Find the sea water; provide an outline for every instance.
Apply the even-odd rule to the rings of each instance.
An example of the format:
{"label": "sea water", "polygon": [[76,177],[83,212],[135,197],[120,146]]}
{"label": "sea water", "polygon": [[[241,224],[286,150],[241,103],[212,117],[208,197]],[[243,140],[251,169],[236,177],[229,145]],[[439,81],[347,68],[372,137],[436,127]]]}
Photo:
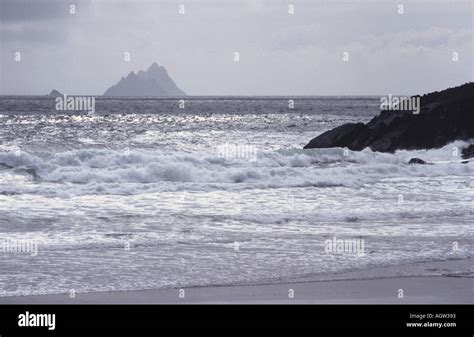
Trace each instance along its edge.
{"label": "sea water", "polygon": [[[378,153],[367,150],[356,152],[341,148],[302,150],[305,144],[324,131],[348,122],[366,122],[379,113],[380,99],[376,97],[189,97],[180,103],[179,98],[96,98],[95,113],[55,110],[55,98],[2,96],[0,100],[0,296],[27,294],[164,288],[206,285],[265,284],[302,279],[332,278],[345,271],[362,271],[381,266],[397,266],[417,262],[469,258],[472,254],[474,211],[474,163],[461,164],[454,162],[432,165],[406,165],[411,157],[434,161],[460,160],[460,151],[467,143],[455,142],[440,149]],[[338,240],[358,240],[364,251],[353,252],[326,246]],[[35,255],[24,247],[36,247]],[[429,271],[419,269],[418,274],[423,275]],[[441,269],[430,273],[443,274]]]}

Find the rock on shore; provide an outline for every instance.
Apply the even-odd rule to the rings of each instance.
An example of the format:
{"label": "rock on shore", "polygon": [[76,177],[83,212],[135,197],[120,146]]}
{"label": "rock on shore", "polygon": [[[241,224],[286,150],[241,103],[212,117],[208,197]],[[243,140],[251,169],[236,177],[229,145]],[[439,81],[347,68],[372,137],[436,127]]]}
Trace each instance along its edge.
{"label": "rock on shore", "polygon": [[[474,83],[470,82],[457,87],[427,94],[420,97],[420,114],[415,114],[411,111],[384,110],[367,124],[359,123],[350,123],[337,127],[322,134],[313,139],[304,147],[305,149],[318,148],[343,147],[358,151],[368,147],[374,151],[387,152],[393,152],[399,149],[404,149],[408,150],[438,148],[456,140],[467,140],[474,139]],[[462,154],[473,156],[474,150],[471,145],[469,150],[465,149]]]}

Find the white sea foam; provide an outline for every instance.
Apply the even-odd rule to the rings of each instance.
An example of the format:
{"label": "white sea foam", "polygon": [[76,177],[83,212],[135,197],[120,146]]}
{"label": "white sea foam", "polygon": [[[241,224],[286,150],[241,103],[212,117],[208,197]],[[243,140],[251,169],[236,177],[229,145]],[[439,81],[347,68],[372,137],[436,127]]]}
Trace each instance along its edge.
{"label": "white sea foam", "polygon": [[[473,192],[474,163],[450,163],[430,165],[407,165],[412,157],[439,162],[459,159],[460,150],[468,143],[456,142],[439,149],[377,154],[369,150],[344,154],[343,149],[301,149],[307,141],[321,132],[347,122],[366,122],[378,112],[378,97],[370,111],[371,100],[300,100],[297,112],[277,113],[278,109],[286,110],[286,101],[282,106],[228,101],[219,105],[217,100],[199,107],[205,114],[170,110],[174,104],[149,100],[140,102],[140,113],[128,114],[138,108],[135,100],[111,100],[102,106],[108,114],[94,116],[78,115],[42,114],[22,103],[18,107],[30,112],[0,116],[0,138],[5,140],[0,146],[0,240],[38,240],[38,255],[31,269],[32,257],[24,254],[1,254],[0,296],[32,292],[92,291],[266,282],[273,283],[291,279],[329,277],[344,270],[359,270],[365,276],[371,267],[472,256]],[[325,254],[324,240],[334,237],[364,240],[367,252],[364,256]],[[230,144],[231,151],[222,154],[221,144]],[[425,268],[416,268],[415,275],[427,275]]]}
{"label": "white sea foam", "polygon": [[[4,178],[0,185],[2,193],[36,193],[48,195],[60,194],[64,192],[75,195],[88,194],[133,194],[147,191],[180,190],[184,188],[193,190],[267,188],[317,186],[315,187],[343,186],[356,188],[388,178],[417,176],[432,177],[448,175],[467,176],[474,176],[474,163],[461,164],[456,162],[432,165],[408,165],[409,158],[418,157],[432,161],[460,160],[460,156],[453,156],[453,149],[466,147],[467,143],[458,141],[439,149],[410,151],[402,150],[393,154],[372,152],[368,149],[358,152],[349,151],[345,156],[341,148],[304,150],[292,149],[275,151],[259,152],[257,160],[251,161],[244,158],[226,158],[210,153],[175,153],[161,150],[149,151],[140,150],[127,153],[111,150],[84,149],[53,154],[40,154],[0,152],[0,163],[12,168],[16,174],[32,175],[32,180],[41,183],[32,185],[10,186]],[[47,183],[55,183],[56,191]]]}

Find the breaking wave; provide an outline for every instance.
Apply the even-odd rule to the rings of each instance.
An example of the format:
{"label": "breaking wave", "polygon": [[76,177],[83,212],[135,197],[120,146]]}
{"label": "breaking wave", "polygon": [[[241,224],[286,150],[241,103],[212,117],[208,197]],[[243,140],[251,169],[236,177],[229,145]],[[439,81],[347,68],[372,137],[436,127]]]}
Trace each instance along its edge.
{"label": "breaking wave", "polygon": [[304,150],[298,149],[258,152],[256,158],[229,158],[220,156],[218,152],[198,153],[174,152],[159,150],[139,150],[126,153],[122,151],[103,149],[84,149],[59,153],[26,153],[0,152],[0,165],[4,167],[0,173],[30,177],[29,183],[7,184],[8,179],[0,179],[0,193],[35,193],[47,195],[70,194],[116,194],[125,195],[146,192],[189,189],[193,190],[269,188],[314,186],[319,187],[342,186],[355,188],[389,178],[417,176],[432,177],[449,175],[470,176],[474,174],[474,163],[445,162],[433,165],[408,165],[409,158],[416,157],[432,161],[450,161],[460,158],[453,155],[455,148],[461,149],[469,144],[459,141],[434,150],[398,151],[394,154],[372,152],[368,149],[358,152],[349,151],[345,153],[342,148]]}

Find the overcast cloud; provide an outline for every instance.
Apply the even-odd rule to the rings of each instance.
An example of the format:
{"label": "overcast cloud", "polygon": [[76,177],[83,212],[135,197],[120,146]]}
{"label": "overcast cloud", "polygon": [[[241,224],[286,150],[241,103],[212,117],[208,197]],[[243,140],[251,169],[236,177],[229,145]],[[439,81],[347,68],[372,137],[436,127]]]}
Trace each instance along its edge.
{"label": "overcast cloud", "polygon": [[[66,93],[99,95],[132,70],[146,69],[154,61],[164,66],[181,89],[192,95],[313,95],[408,94],[423,93],[461,84],[473,80],[473,1],[309,1],[207,1],[203,0],[177,1],[71,0],[0,0],[0,47],[1,94],[45,94],[54,88]],[[69,4],[76,5],[76,14],[69,14]],[[124,61],[124,52],[131,52],[131,62]],[[288,14],[288,4],[294,4],[295,14]],[[180,3],[185,5],[185,15],[178,13]],[[16,51],[21,52],[21,63],[14,60]],[[233,61],[235,51],[240,52],[240,62]],[[349,62],[343,62],[343,52],[349,52]],[[404,14],[397,13],[400,2],[404,5]],[[456,63],[452,59],[454,51],[460,56]]]}

